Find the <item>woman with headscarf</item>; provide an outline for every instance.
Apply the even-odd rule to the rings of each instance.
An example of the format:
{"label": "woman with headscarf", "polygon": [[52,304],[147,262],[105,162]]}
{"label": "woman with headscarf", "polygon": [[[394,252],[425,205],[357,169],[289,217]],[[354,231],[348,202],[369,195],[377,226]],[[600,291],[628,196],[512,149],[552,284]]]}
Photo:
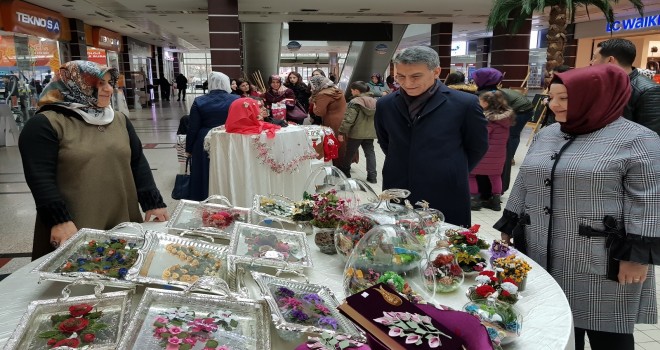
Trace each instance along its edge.
{"label": "woman with headscarf", "polygon": [[309,86],[302,81],[302,77],[299,73],[291,71],[287,77],[287,81],[283,84],[289,89],[293,90],[297,102],[303,107],[306,112],[309,108],[309,100],[311,93]]}
{"label": "woman with headscarf", "polygon": [[188,132],[186,138],[186,152],[192,159],[190,170],[191,171],[190,186],[190,199],[200,201],[208,198],[209,178],[209,171],[210,163],[207,152],[203,148],[204,139],[209,131],[213,128],[225,124],[227,118],[229,107],[233,101],[240,97],[231,93],[231,85],[229,77],[222,73],[218,72],[212,72],[209,76],[209,93],[195,98],[194,102],[191,108],[190,115]]}
{"label": "woman with headscarf", "polygon": [[282,78],[278,75],[271,75],[268,80],[268,84],[267,91],[260,96],[264,99],[265,106],[271,111],[272,103],[277,103],[284,102],[292,106],[295,104],[296,100],[295,95],[293,91],[282,84]]}
{"label": "woman with headscarf", "polygon": [[[311,101],[314,105],[313,110],[314,114],[322,119],[321,125],[330,127],[333,131],[335,135],[339,135],[339,128],[343,120],[347,105],[343,92],[335,86],[335,84],[327,78],[322,76],[313,76],[310,80],[310,84],[312,95]],[[341,141],[339,151],[339,157],[333,160],[333,165],[338,167],[344,164],[342,163],[346,150],[346,143]]]}
{"label": "woman with headscarf", "polygon": [[169,217],[162,197],[156,186],[148,163],[142,151],[142,144],[127,116],[113,110],[110,105],[114,85],[119,75],[116,69],[103,66],[87,61],[72,61],[63,65],[40,95],[37,114],[27,122],[18,140],[26,181],[32,192],[37,209],[32,256],[33,260],[52,251],[68,239],[81,228],[89,228],[107,230],[122,222],[142,222],[141,207],[146,214],[144,220],[167,221]]}
{"label": "woman with headscarf", "polygon": [[627,72],[615,65],[597,65],[556,74],[549,88],[550,106],[558,123],[545,127],[536,135],[522,164],[502,217],[495,225],[505,240],[513,239],[515,246],[546,269],[562,287],[571,306],[575,326],[576,350],[584,349],[585,332],[589,337],[591,350],[611,349],[634,350],[633,330],[636,323],[656,324],[657,312],[654,273],[653,263],[660,265],[660,139],[656,133],[621,116],[632,92]]}
{"label": "woman with headscarf", "polygon": [[371,79],[368,83],[369,88],[371,93],[374,98],[379,98],[391,92],[390,88],[383,83],[381,75],[379,73],[375,73],[371,75]]}
{"label": "woman with headscarf", "polygon": [[258,100],[251,98],[241,98],[234,101],[230,106],[227,119],[225,126],[227,133],[236,133],[248,135],[260,134],[263,130],[267,131],[268,137],[271,138],[275,137],[275,132],[281,128],[281,126],[262,121],[264,118],[261,112],[261,107]]}

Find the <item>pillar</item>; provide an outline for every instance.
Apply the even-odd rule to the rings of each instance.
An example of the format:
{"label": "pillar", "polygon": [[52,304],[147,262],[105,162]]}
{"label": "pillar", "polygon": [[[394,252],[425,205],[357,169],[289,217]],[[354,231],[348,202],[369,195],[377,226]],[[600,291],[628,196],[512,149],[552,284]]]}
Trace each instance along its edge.
{"label": "pillar", "polygon": [[87,51],[86,38],[84,26],[84,22],[81,20],[73,18],[69,18],[69,25],[71,33],[70,50],[72,60],[88,60]]}
{"label": "pillar", "polygon": [[490,44],[490,38],[475,39],[476,45],[476,59],[475,66],[478,70],[478,68],[484,68],[489,66]]}
{"label": "pillar", "polygon": [[451,47],[452,39],[453,23],[445,22],[432,24],[431,31],[431,47],[438,53],[440,60],[441,73],[439,77],[441,81],[444,81],[446,77],[450,72],[451,60]]}
{"label": "pillar", "polygon": [[241,65],[242,61],[241,52],[241,44],[240,23],[238,19],[238,0],[208,0],[208,14],[211,60],[211,70],[221,72],[233,79],[241,77]]}
{"label": "pillar", "polygon": [[577,51],[578,41],[575,37],[575,23],[567,25],[567,39],[565,44],[564,53],[564,64],[574,68],[576,63]]}
{"label": "pillar", "polygon": [[127,36],[122,36],[122,49],[119,55],[120,61],[120,71],[124,76],[125,86],[124,90],[124,94],[128,108],[133,110],[135,107],[135,84],[132,77],[131,70],[131,59],[129,51],[128,38]]}
{"label": "pillar", "polygon": [[152,80],[149,84],[154,85],[153,92],[154,97],[153,101],[158,101],[160,98],[160,91],[158,83],[160,82],[155,79],[161,77],[160,72],[162,69],[162,59],[159,63],[157,50],[160,48],[153,45],[151,45],[152,53],[150,58],[152,74]]}
{"label": "pillar", "polygon": [[510,34],[509,27],[512,25],[513,19],[518,14],[512,13],[508,21],[507,27],[499,26],[494,29],[491,44],[491,55],[490,66],[499,70],[505,74],[502,84],[503,87],[520,87],[527,75],[529,66],[529,47],[531,27],[531,17],[526,19],[515,34]]}

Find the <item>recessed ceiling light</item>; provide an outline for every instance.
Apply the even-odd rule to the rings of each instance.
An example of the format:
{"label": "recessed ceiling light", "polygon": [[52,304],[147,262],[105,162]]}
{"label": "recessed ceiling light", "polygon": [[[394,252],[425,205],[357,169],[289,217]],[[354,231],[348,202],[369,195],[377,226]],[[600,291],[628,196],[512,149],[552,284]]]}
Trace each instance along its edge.
{"label": "recessed ceiling light", "polygon": [[115,21],[111,20],[105,20],[105,21],[110,23]]}
{"label": "recessed ceiling light", "polygon": [[176,27],[179,29],[183,29],[185,27]]}
{"label": "recessed ceiling light", "polygon": [[482,22],[476,21],[474,21],[470,23],[474,24],[479,24]]}
{"label": "recessed ceiling light", "polygon": [[320,10],[316,9],[308,9],[302,8],[304,9],[300,9],[300,11],[305,12],[317,12]]}
{"label": "recessed ceiling light", "polygon": [[369,11],[372,9],[366,8],[360,8],[359,11]]}
{"label": "recessed ceiling light", "polygon": [[408,13],[410,14],[417,13],[421,13],[424,11],[418,10],[409,10],[404,12],[404,13]]}
{"label": "recessed ceiling light", "polygon": [[464,10],[460,9],[456,9],[452,11],[458,12],[462,12]]}
{"label": "recessed ceiling light", "polygon": [[349,18],[355,18],[352,16],[348,16],[344,17],[348,19]]}
{"label": "recessed ceiling light", "polygon": [[269,9],[272,7],[268,6],[264,6],[261,8],[265,9]]}
{"label": "recessed ceiling light", "polygon": [[155,8],[158,6],[154,5],[146,5],[145,7]]}
{"label": "recessed ceiling light", "polygon": [[158,16],[163,16],[164,17],[168,15],[166,14],[161,14]]}
{"label": "recessed ceiling light", "polygon": [[65,7],[72,7],[75,5],[67,4],[65,4],[61,6]]}

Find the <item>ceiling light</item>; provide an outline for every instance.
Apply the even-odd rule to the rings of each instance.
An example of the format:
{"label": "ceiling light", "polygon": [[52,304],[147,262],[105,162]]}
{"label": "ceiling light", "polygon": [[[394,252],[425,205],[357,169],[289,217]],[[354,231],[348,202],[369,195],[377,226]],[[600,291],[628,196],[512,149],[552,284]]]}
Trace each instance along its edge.
{"label": "ceiling light", "polygon": [[424,11],[418,10],[410,10],[403,12],[406,13],[413,14],[416,13],[421,13]]}
{"label": "ceiling light", "polygon": [[369,11],[372,9],[366,8],[361,8],[358,10],[363,11]]}
{"label": "ceiling light", "polygon": [[320,10],[316,9],[302,9],[299,11],[306,12],[317,12]]}
{"label": "ceiling light", "polygon": [[106,20],[104,21],[111,23],[115,21],[112,20]]}

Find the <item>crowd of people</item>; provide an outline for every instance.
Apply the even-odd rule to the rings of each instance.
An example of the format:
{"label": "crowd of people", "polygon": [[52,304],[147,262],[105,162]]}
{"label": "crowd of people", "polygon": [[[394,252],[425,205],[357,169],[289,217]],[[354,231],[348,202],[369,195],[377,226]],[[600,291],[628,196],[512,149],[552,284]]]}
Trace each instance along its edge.
{"label": "crowd of people", "polygon": [[[577,349],[583,349],[586,335],[593,349],[634,349],[634,323],[657,323],[657,311],[653,265],[660,253],[660,118],[660,88],[632,66],[637,49],[626,39],[611,39],[597,44],[590,67],[571,69],[559,67],[552,75],[548,89],[548,105],[554,119],[536,134],[514,182],[500,220],[495,225],[503,238],[546,269],[563,289],[573,311]],[[192,159],[191,200],[204,200],[208,195],[209,158],[203,148],[203,139],[212,128],[228,123],[228,132],[251,134],[276,130],[294,123],[317,123],[332,128],[340,144],[339,156],[332,163],[349,177],[360,146],[365,153],[368,182],[377,183],[377,168],[373,140],[377,141],[385,156],[382,177],[383,189],[402,188],[410,190],[410,202],[425,200],[444,213],[447,222],[464,227],[472,226],[471,211],[486,207],[500,212],[502,195],[508,189],[511,165],[524,127],[535,109],[525,95],[500,86],[504,75],[494,68],[477,69],[471,77],[476,86],[467,85],[465,77],[453,72],[443,84],[438,54],[430,47],[417,46],[404,49],[393,57],[394,74],[383,81],[380,73],[373,74],[368,82],[356,81],[349,84],[350,98],[321,70],[314,71],[307,84],[298,72],[269,76],[265,91],[258,91],[247,81],[213,71],[207,80],[209,93],[196,97],[190,111],[185,150]],[[108,229],[123,221],[168,220],[169,215],[142,150],[141,143],[129,119],[109,106],[118,71],[86,61],[74,61],[64,64],[39,96],[39,111],[26,124],[19,142],[26,180],[37,206],[33,259],[49,253],[73,235],[81,227]],[[175,81],[184,100],[187,79],[180,74]]]}

